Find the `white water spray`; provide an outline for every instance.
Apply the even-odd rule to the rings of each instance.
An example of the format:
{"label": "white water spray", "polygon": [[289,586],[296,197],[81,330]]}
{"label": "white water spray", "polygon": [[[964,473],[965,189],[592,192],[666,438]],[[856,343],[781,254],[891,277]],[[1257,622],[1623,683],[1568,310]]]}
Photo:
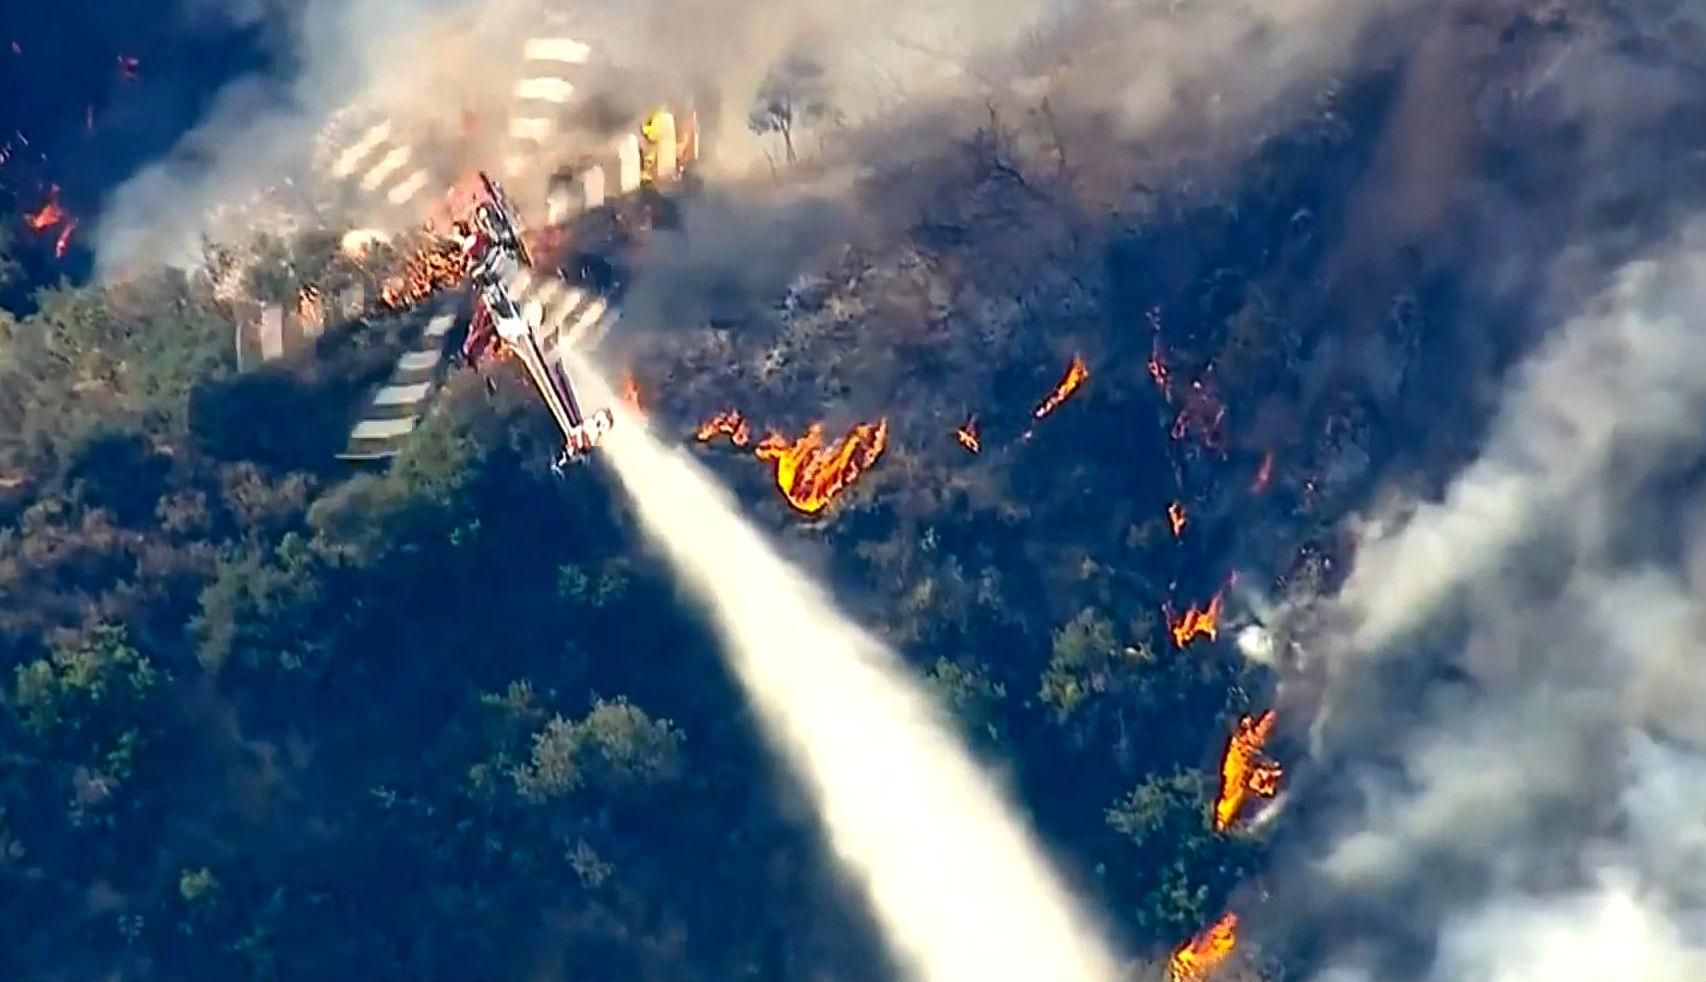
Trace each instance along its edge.
{"label": "white water spray", "polygon": [[733,669],[778,748],[807,784],[839,860],[860,882],[897,958],[920,982],[1112,982],[1117,964],[1089,915],[1070,897],[1032,837],[952,734],[947,721],[886,647],[849,622],[819,588],[790,564],[741,515],[733,498],[684,452],[663,447],[633,414],[625,413],[602,381],[581,362],[572,369],[596,404],[617,406],[618,420],[602,451],[629,492],[644,523],[692,592],[709,609]]}

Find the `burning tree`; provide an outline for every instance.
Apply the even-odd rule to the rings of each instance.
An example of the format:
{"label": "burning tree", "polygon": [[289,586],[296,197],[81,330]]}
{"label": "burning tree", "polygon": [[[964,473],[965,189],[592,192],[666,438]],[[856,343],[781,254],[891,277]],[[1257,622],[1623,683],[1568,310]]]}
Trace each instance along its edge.
{"label": "burning tree", "polygon": [[1237,819],[1249,794],[1271,799],[1277,792],[1278,783],[1283,774],[1282,765],[1266,756],[1263,752],[1276,720],[1276,713],[1271,709],[1254,719],[1247,715],[1241,717],[1233,734],[1229,739],[1222,759],[1220,788],[1213,810],[1213,824],[1216,831],[1225,832]]}
{"label": "burning tree", "polygon": [[[813,422],[802,436],[792,441],[773,430],[752,449],[757,459],[774,464],[776,485],[790,505],[804,514],[818,514],[879,459],[887,445],[888,425],[886,418],[873,423],[856,424],[838,441],[825,445],[823,424]],[[751,428],[739,410],[729,409],[709,417],[697,428],[694,439],[705,444],[725,435],[731,444],[742,449],[750,443]]]}
{"label": "burning tree", "polygon": [[380,292],[381,303],[394,310],[407,310],[443,290],[455,289],[464,282],[468,274],[466,256],[456,242],[426,234],[423,241],[403,257],[400,269],[385,280]]}
{"label": "burning tree", "polygon": [[814,422],[800,438],[790,442],[779,434],[771,433],[755,449],[756,457],[775,464],[776,484],[790,505],[804,514],[815,514],[821,511],[876,462],[886,447],[888,428],[886,417],[873,424],[858,424],[834,444],[823,446],[823,425]]}
{"label": "burning tree", "polygon": [[[1217,592],[1209,602],[1200,609],[1194,604],[1181,614],[1175,614],[1170,601],[1163,603],[1163,613],[1167,620],[1170,635],[1176,648],[1184,648],[1196,637],[1205,637],[1211,641],[1217,640],[1223,605],[1223,592]],[[1183,529],[1182,519],[1174,526],[1176,534]]]}
{"label": "burning tree", "polygon": [[1055,411],[1071,397],[1088,379],[1090,375],[1088,368],[1080,356],[1074,354],[1063,377],[1045,399],[1033,410],[1033,417],[1038,420],[1044,419]]}
{"label": "burning tree", "polygon": [[1168,964],[1168,982],[1207,982],[1215,972],[1225,964],[1236,948],[1238,919],[1236,914],[1229,912],[1195,937],[1175,950]]}

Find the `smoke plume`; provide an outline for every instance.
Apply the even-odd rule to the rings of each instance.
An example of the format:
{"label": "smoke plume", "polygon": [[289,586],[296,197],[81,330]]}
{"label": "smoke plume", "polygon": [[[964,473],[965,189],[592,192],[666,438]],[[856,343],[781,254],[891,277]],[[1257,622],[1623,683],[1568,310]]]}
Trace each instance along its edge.
{"label": "smoke plume", "polygon": [[[1706,109],[1700,8],[1661,0],[1635,0],[1613,12],[1597,4],[1452,4],[1446,45],[1420,45],[1409,61],[1370,172],[1356,193],[1333,272],[1382,308],[1422,270],[1449,270],[1470,300],[1430,315],[1424,338],[1440,368],[1433,395],[1409,397],[1435,407],[1434,425],[1471,420],[1486,427],[1437,495],[1410,495],[1359,524],[1347,578],[1313,608],[1299,693],[1325,692],[1310,744],[1318,766],[1307,783],[1295,767],[1297,866],[1281,866],[1274,920],[1323,981],[1525,982],[1561,978],[1706,978],[1706,838],[1696,817],[1706,813],[1706,687],[1699,678],[1706,613],[1706,354],[1700,312],[1706,299],[1706,219],[1701,212],[1702,130],[1678,124]],[[1402,444],[1390,449],[1401,463],[1421,456]],[[1483,390],[1498,396],[1481,420]]]}
{"label": "smoke plume", "polygon": [[[1699,678],[1706,614],[1706,431],[1706,354],[1698,313],[1706,302],[1706,223],[1697,223],[1653,256],[1629,263],[1519,371],[1482,454],[1458,476],[1440,502],[1422,504],[1366,539],[1336,604],[1350,626],[1338,670],[1341,693],[1380,699],[1369,677],[1382,661],[1446,646],[1456,682],[1431,688],[1392,766],[1359,771],[1369,810],[1331,839],[1320,872],[1342,891],[1410,906],[1412,916],[1437,919],[1436,979],[1529,980],[1584,973],[1681,982],[1706,972],[1706,839],[1695,817],[1706,813],[1706,686]],[[1425,630],[1449,615],[1449,637],[1429,645]],[[1363,725],[1387,701],[1360,707]]]}
{"label": "smoke plume", "polygon": [[[1070,898],[1031,837],[954,736],[946,719],[888,650],[847,620],[819,588],[782,558],[742,516],[735,501],[683,452],[665,449],[635,417],[624,415],[603,452],[633,500],[644,525],[714,621],[733,669],[778,749],[809,786],[834,853],[863,886],[898,960],[923,982],[1112,982],[1117,968],[1090,916]],[[616,405],[607,385],[588,384],[594,402]],[[576,375],[593,383],[593,373],[582,368]]]}
{"label": "smoke plume", "polygon": [[[1500,152],[1526,145],[1509,134],[1567,133],[1544,162],[1548,195],[1522,199],[1484,173],[1454,177],[1453,197],[1498,205],[1477,221],[1526,228],[1478,242],[1482,289],[1554,322],[1508,378],[1480,448],[1434,500],[1411,501],[1364,525],[1350,574],[1331,601],[1313,655],[1329,679],[1327,712],[1315,728],[1317,751],[1346,763],[1334,779],[1360,807],[1334,811],[1309,879],[1328,897],[1314,919],[1320,929],[1343,917],[1328,978],[1522,981],[1545,978],[1615,976],[1680,982],[1706,973],[1706,841],[1692,817],[1706,812],[1706,688],[1698,677],[1706,615],[1706,432],[1706,355],[1699,312],[1706,301],[1706,221],[1699,216],[1698,181],[1683,180],[1699,133],[1679,143],[1672,121],[1699,104],[1699,52],[1680,62],[1650,38],[1682,36],[1686,18],[1664,3],[1644,3],[1614,29],[1589,20],[1530,50],[1531,62],[1474,105],[1484,127],[1511,120]],[[1570,63],[1598,66],[1595,73],[1564,73]]]}
{"label": "smoke plume", "polygon": [[[236,82],[174,150],[109,195],[96,234],[98,269],[105,276],[162,257],[193,265],[204,233],[219,239],[322,222],[330,192],[314,164],[315,150],[335,118],[393,119],[400,130],[442,137],[417,141],[416,151],[489,166],[504,158],[504,121],[522,40],[541,31],[586,39],[607,71],[578,94],[581,131],[595,134],[615,109],[643,103],[661,93],[690,94],[704,106],[705,139],[720,173],[746,174],[778,154],[747,128],[751,111],[778,99],[816,105],[814,147],[879,119],[891,132],[949,102],[979,108],[986,98],[1010,97],[1032,106],[1046,94],[1059,114],[1096,131],[1097,154],[1106,138],[1154,141],[1144,159],[1192,134],[1198,146],[1242,148],[1258,118],[1291,104],[1361,54],[1370,25],[1417,6],[1417,0],[1250,0],[1216,4],[1181,4],[1157,0],[1010,0],[902,5],[824,0],[651,0],[641,3],[492,0],[313,0],[299,5],[257,0],[187,0],[197,14],[267,27],[283,73]],[[832,144],[851,166],[887,158],[892,147],[870,140]],[[794,91],[798,78],[785,68],[808,65],[811,93]],[[460,121],[476,117],[483,123],[472,133],[458,130]],[[1403,33],[1383,34],[1396,49]]]}

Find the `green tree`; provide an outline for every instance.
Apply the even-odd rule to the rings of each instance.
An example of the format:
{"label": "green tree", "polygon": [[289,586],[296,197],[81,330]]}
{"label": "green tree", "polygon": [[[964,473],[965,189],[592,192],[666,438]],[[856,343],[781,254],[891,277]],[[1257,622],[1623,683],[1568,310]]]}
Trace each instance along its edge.
{"label": "green tree", "polygon": [[1136,927],[1153,940],[1166,941],[1188,937],[1216,916],[1232,886],[1245,874],[1256,853],[1252,844],[1224,839],[1214,834],[1207,819],[1214,788],[1201,772],[1178,770],[1146,778],[1106,812],[1106,824],[1132,845],[1132,858],[1121,866],[1120,889],[1132,905],[1131,919]]}
{"label": "green tree", "polygon": [[991,679],[986,669],[975,663],[964,665],[940,657],[931,668],[928,678],[949,709],[967,731],[997,743],[1001,740],[1004,729],[1000,718],[1007,692],[1002,684]]}
{"label": "green tree", "polygon": [[1055,632],[1049,665],[1041,680],[1040,696],[1062,722],[1066,720],[1088,699],[1113,687],[1116,674],[1128,667],[1148,661],[1147,650],[1123,646],[1117,641],[1113,622],[1097,611],[1086,608]]}
{"label": "green tree", "polygon": [[529,761],[513,770],[516,791],[529,800],[541,802],[568,795],[589,783],[611,790],[645,786],[673,779],[679,774],[682,734],[667,720],[656,720],[623,699],[610,701],[598,700],[584,718],[575,722],[555,715],[533,737]]}
{"label": "green tree", "polygon": [[123,627],[98,624],[79,637],[57,644],[49,655],[17,667],[10,702],[23,730],[42,751],[61,764],[58,778],[72,786],[76,815],[105,808],[132,779],[142,759],[162,734],[161,695],[163,680],[152,661],[132,646]]}
{"label": "green tree", "polygon": [[324,615],[323,566],[305,538],[291,531],[273,548],[252,544],[242,546],[234,556],[219,565],[217,574],[202,592],[199,612],[189,626],[196,643],[196,656],[205,670],[216,675],[234,659],[246,670],[271,668],[289,672],[318,667],[328,643],[327,631],[330,625]]}

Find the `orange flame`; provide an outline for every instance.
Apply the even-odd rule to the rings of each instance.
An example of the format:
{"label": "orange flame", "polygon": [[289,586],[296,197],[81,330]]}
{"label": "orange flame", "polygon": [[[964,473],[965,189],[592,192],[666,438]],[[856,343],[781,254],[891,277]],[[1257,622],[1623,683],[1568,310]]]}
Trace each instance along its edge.
{"label": "orange flame", "polygon": [[1267,487],[1271,478],[1274,461],[1273,451],[1266,451],[1258,468],[1251,486],[1251,492],[1261,494]]}
{"label": "orange flame", "polygon": [[644,418],[645,414],[642,402],[642,395],[637,381],[631,372],[625,375],[622,387],[621,397],[636,414]]}
{"label": "orange flame", "polygon": [[842,439],[827,447],[823,446],[823,426],[813,423],[803,436],[791,443],[777,433],[769,434],[754,450],[758,459],[775,462],[777,485],[790,505],[804,514],[815,514],[821,511],[876,462],[886,447],[888,428],[886,418],[874,424],[857,424]]}
{"label": "orange flame", "polygon": [[977,416],[973,414],[955,431],[955,437],[959,444],[972,454],[978,454],[982,448],[978,433]]}
{"label": "orange flame", "polygon": [[750,429],[742,414],[738,410],[730,409],[715,414],[700,425],[695,435],[695,439],[700,442],[710,442],[720,435],[727,436],[732,444],[737,447],[746,447],[750,440]]}
{"label": "orange flame", "polygon": [[1074,355],[1064,376],[1047,398],[1034,410],[1033,417],[1040,420],[1051,414],[1073,394],[1078,390],[1089,377],[1089,371],[1080,356]]}
{"label": "orange flame", "polygon": [[26,216],[26,224],[31,231],[40,232],[59,224],[67,219],[67,214],[58,201],[59,189],[56,184],[49,189],[48,199],[39,210]]}
{"label": "orange flame", "polygon": [[1187,514],[1181,503],[1173,502],[1167,506],[1167,516],[1172,533],[1177,538],[1181,537],[1187,523]]}
{"label": "orange flame", "polygon": [[1236,948],[1237,914],[1228,912],[1212,925],[1175,951],[1169,961],[1168,972],[1170,982],[1204,982],[1227,961]]}
{"label": "orange flame", "polygon": [[1248,715],[1242,716],[1227,744],[1221,764],[1221,785],[1214,809],[1213,823],[1216,832],[1225,832],[1237,818],[1249,794],[1271,799],[1277,792],[1283,769],[1280,764],[1265,756],[1263,752],[1276,720],[1275,713],[1271,708],[1254,720]]}
{"label": "orange flame", "polygon": [[1183,649],[1197,636],[1206,636],[1210,641],[1217,640],[1219,621],[1223,605],[1223,593],[1217,593],[1202,610],[1193,604],[1182,616],[1174,617],[1170,602],[1163,605],[1163,611],[1168,620],[1170,633],[1176,647]]}
{"label": "orange flame", "polygon": [[401,272],[388,280],[381,289],[381,303],[395,310],[403,310],[415,306],[440,290],[453,289],[460,285],[467,275],[466,260],[459,246],[453,241],[435,239],[420,246],[404,260]]}
{"label": "orange flame", "polygon": [[1170,388],[1169,384],[1170,376],[1169,369],[1165,361],[1159,337],[1152,342],[1152,351],[1147,363],[1148,373],[1164,397],[1170,397]]}

